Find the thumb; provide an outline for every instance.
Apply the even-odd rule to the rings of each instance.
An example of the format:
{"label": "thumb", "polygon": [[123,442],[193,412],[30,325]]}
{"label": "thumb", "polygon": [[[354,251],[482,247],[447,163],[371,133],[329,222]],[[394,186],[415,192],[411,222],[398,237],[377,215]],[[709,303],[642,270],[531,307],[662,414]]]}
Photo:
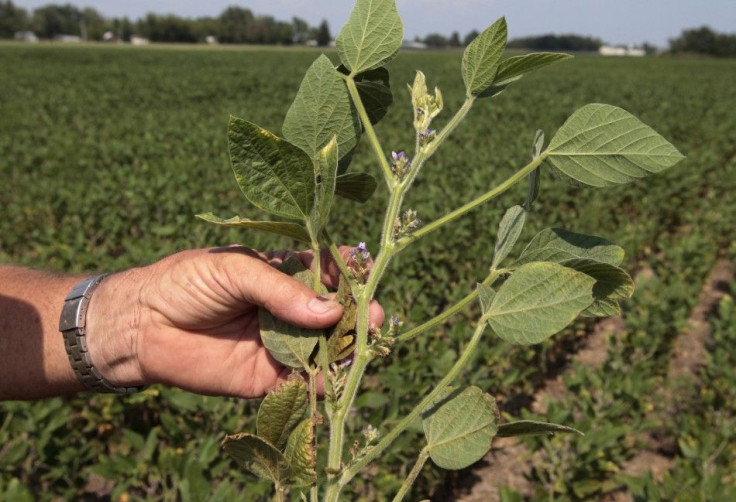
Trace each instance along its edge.
{"label": "thumb", "polygon": [[307,328],[323,328],[336,324],[342,316],[342,307],[338,302],[320,295],[296,279],[276,269],[272,266],[258,259],[251,259],[241,261],[241,266],[233,269],[235,280],[243,300],[265,308],[276,317],[290,324]]}

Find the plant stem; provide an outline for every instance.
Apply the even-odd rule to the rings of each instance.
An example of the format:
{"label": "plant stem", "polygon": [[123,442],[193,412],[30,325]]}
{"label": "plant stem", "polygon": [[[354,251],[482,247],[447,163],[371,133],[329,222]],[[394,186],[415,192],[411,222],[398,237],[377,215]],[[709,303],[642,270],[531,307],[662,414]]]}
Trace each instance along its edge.
{"label": "plant stem", "polygon": [[372,124],[363,104],[356,85],[353,76],[348,76],[345,80],[349,93],[358,112],[363,126],[377,158],[384,173],[384,177],[390,191],[393,192],[395,185],[394,177],[387,159],[382,149]]}
{"label": "plant stem", "polygon": [[410,235],[400,240],[396,245],[397,252],[402,250],[415,241],[481,205],[486,202],[491,200],[503,193],[526,176],[536,168],[547,158],[547,154],[544,153],[535,159],[495,188],[487,192],[479,197],[416,231]]}
{"label": "plant stem", "polygon": [[[478,296],[478,289],[476,288],[458,302],[448,309],[426,322],[402,334],[396,338],[396,342],[405,342],[410,340],[422,333],[440,324],[447,319],[466,308],[468,305],[476,300]],[[485,286],[490,286],[498,275],[491,274],[481,283]]]}
{"label": "plant stem", "polygon": [[429,451],[427,446],[421,450],[412,469],[403,483],[399,491],[394,498],[392,502],[400,502],[410,489],[427,460],[429,456]]}
{"label": "plant stem", "polygon": [[337,246],[325,229],[322,233],[329,250],[342,275],[349,281],[351,285],[351,289],[355,282],[348,268],[346,263]]}
{"label": "plant stem", "polygon": [[426,395],[422,401],[371,449],[366,455],[343,472],[339,482],[340,486],[344,486],[364,467],[384,451],[433,401],[457,376],[469,361],[475,350],[487,323],[478,323],[473,335],[459,358],[450,370],[430,393]]}
{"label": "plant stem", "polygon": [[437,135],[433,141],[424,148],[419,147],[418,141],[415,155],[411,162],[412,167],[410,176],[401,183],[407,187],[412,184],[418,173],[423,165],[434,153],[466,116],[474,103],[475,98],[467,98],[461,107]]}

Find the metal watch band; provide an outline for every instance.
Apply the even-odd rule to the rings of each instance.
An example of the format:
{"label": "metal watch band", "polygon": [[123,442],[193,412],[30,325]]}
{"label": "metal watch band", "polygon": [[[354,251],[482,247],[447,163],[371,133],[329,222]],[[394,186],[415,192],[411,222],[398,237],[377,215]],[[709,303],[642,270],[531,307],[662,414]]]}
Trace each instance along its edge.
{"label": "metal watch band", "polygon": [[87,389],[98,392],[105,393],[131,394],[139,391],[144,387],[119,387],[106,380],[94,366],[89,355],[86,338],[86,316],[90,300],[93,292],[108,274],[103,274],[91,277],[75,285],[66,297],[59,323],[59,330],[63,333],[65,347],[71,365],[76,375],[84,384]]}

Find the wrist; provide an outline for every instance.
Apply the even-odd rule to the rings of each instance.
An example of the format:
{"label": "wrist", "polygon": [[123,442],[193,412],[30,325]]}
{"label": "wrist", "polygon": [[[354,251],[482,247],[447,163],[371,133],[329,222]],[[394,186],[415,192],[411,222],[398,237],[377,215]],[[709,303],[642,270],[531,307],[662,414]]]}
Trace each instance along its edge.
{"label": "wrist", "polygon": [[106,277],[97,288],[91,298],[87,313],[87,343],[91,360],[93,364],[104,378],[114,385],[122,387],[138,387],[146,384],[139,362],[138,353],[138,343],[141,317],[140,282],[136,280],[137,270],[133,269]]}

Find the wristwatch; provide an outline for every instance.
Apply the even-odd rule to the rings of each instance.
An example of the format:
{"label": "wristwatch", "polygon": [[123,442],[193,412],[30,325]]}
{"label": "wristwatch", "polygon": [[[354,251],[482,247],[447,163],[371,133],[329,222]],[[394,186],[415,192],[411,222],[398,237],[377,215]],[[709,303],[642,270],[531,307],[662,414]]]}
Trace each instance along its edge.
{"label": "wristwatch", "polygon": [[117,386],[105,379],[93,364],[89,355],[86,337],[86,316],[90,300],[93,292],[108,274],[104,274],[91,277],[75,285],[66,297],[60,318],[59,329],[63,333],[65,347],[71,365],[76,375],[84,384],[87,389],[98,392],[105,393],[130,394],[141,391],[144,387],[123,387]]}

